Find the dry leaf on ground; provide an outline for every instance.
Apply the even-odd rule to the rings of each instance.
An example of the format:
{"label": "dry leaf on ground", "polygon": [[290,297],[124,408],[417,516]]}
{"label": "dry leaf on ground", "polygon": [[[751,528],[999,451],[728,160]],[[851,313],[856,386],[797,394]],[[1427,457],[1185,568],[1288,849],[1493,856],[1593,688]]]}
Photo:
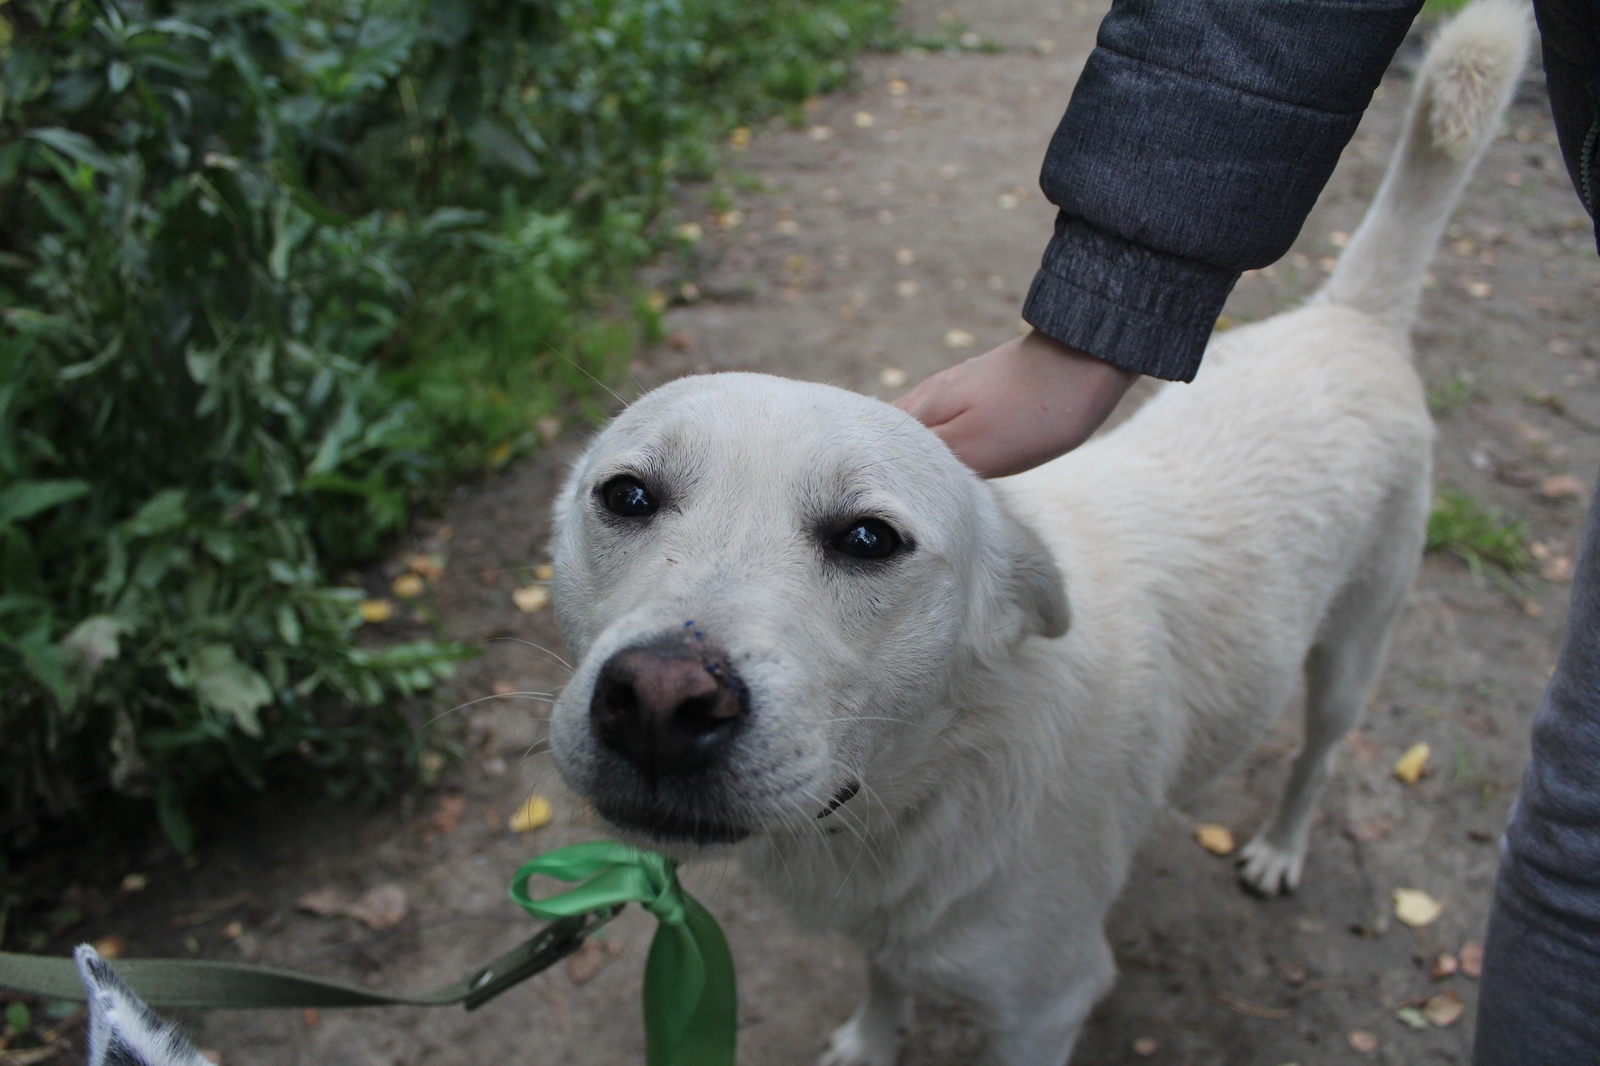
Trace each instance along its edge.
{"label": "dry leaf on ground", "polygon": [[553,565],[546,563],[537,565],[532,568],[532,575],[535,580],[549,582],[553,577]]}
{"label": "dry leaf on ground", "polygon": [[1344,743],[1348,750],[1364,765],[1370,765],[1378,756],[1381,752],[1382,745],[1369,734],[1363,730],[1355,730],[1345,736]]}
{"label": "dry leaf on ground", "polygon": [[956,349],[972,347],[976,342],[975,336],[968,331],[957,329],[953,329],[946,332],[944,336],[944,342],[947,347]]}
{"label": "dry leaf on ground", "polygon": [[1464,1011],[1464,1003],[1453,989],[1447,990],[1429,999],[1423,1008],[1423,1013],[1429,1023],[1438,1028],[1445,1028],[1459,1020]]}
{"label": "dry leaf on ground", "polygon": [[384,930],[397,926],[408,911],[408,899],[405,891],[399,884],[387,883],[369,889],[345,912],[373,930]]}
{"label": "dry leaf on ground", "polygon": [[1457,973],[1459,968],[1459,962],[1456,956],[1448,952],[1440,951],[1436,955],[1430,969],[1430,974],[1434,980],[1441,980]]}
{"label": "dry leaf on ground", "polygon": [[1201,847],[1215,855],[1222,856],[1230,855],[1235,849],[1234,837],[1228,827],[1218,824],[1201,824],[1195,828],[1195,838]]}
{"label": "dry leaf on ground", "polygon": [[1477,980],[1481,974],[1484,950],[1481,943],[1469,940],[1463,943],[1458,954],[1461,975],[1467,978]]}
{"label": "dry leaf on ground", "polygon": [[1351,1030],[1346,1037],[1350,1047],[1358,1053],[1365,1054],[1377,1049],[1379,1042],[1378,1037],[1373,1032],[1362,1030]]}
{"label": "dry leaf on ground", "polygon": [[1392,893],[1395,917],[1412,928],[1419,928],[1430,924],[1442,914],[1443,906],[1440,902],[1425,892],[1409,888],[1397,888]]}
{"label": "dry leaf on ground", "polygon": [[120,958],[126,952],[126,942],[123,937],[115,935],[109,935],[96,940],[93,945],[95,951],[104,959],[113,960]]}
{"label": "dry leaf on ground", "polygon": [[1361,823],[1347,828],[1346,833],[1351,839],[1360,844],[1371,844],[1387,838],[1393,831],[1396,825],[1394,818],[1380,814],[1372,817]]}
{"label": "dry leaf on ground", "polygon": [[1407,785],[1414,785],[1421,777],[1431,753],[1429,745],[1423,741],[1410,746],[1395,764],[1393,772],[1396,777]]}
{"label": "dry leaf on ground", "polygon": [[408,569],[430,582],[437,582],[444,574],[445,557],[441,554],[435,553],[414,553],[405,557],[404,562]]}
{"label": "dry leaf on ground", "polygon": [[897,389],[903,387],[908,382],[908,375],[906,371],[897,367],[886,367],[880,371],[879,380],[882,386],[889,389]]}
{"label": "dry leaf on ground", "polygon": [[1144,1057],[1153,1056],[1159,1049],[1158,1041],[1150,1037],[1142,1037],[1133,1041],[1132,1048],[1135,1054]]}
{"label": "dry leaf on ground", "polygon": [[327,886],[302,895],[296,902],[297,909],[322,917],[338,916],[346,913],[350,905],[348,898],[338,888]]}
{"label": "dry leaf on ground", "polygon": [[518,833],[529,833],[549,824],[553,816],[553,809],[548,799],[538,794],[532,794],[523,802],[509,820],[508,825],[511,830]]}
{"label": "dry leaf on ground", "polygon": [[1572,558],[1564,554],[1558,554],[1550,557],[1543,562],[1539,570],[1539,578],[1552,583],[1566,583],[1571,581],[1575,572]]}
{"label": "dry leaf on ground", "polygon": [[599,974],[611,960],[622,953],[622,944],[590,936],[578,951],[567,957],[564,964],[567,975],[577,985],[583,985]]}
{"label": "dry leaf on ground", "polygon": [[548,589],[541,585],[528,585],[513,591],[511,595],[514,603],[521,612],[529,614],[536,613],[548,604],[550,597]]}
{"label": "dry leaf on ground", "polygon": [[1285,960],[1279,960],[1276,964],[1276,968],[1281,978],[1291,986],[1298,986],[1304,983],[1309,977],[1309,973],[1306,968]]}
{"label": "dry leaf on ground", "polygon": [[1563,474],[1547,477],[1540,483],[1539,494],[1549,500],[1574,499],[1582,499],[1587,487],[1584,481],[1572,475]]}
{"label": "dry leaf on ground", "polygon": [[425,590],[425,583],[423,578],[414,573],[406,573],[396,578],[391,585],[391,591],[398,597],[402,599],[414,599],[421,596]]}
{"label": "dry leaf on ground", "polygon": [[438,806],[431,819],[431,826],[441,833],[451,833],[460,826],[466,811],[466,797],[460,793],[448,793],[440,797]]}

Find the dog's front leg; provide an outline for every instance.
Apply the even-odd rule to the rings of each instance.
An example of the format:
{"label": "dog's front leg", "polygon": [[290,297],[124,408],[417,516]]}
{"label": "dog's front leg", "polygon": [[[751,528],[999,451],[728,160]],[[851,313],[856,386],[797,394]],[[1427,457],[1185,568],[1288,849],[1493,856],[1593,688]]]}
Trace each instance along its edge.
{"label": "dog's front leg", "polygon": [[894,1066],[904,1037],[911,1023],[912,1001],[910,994],[889,975],[869,963],[867,998],[851,1019],[831,1035],[828,1049],[820,1059],[819,1066]]}
{"label": "dog's front leg", "polygon": [[1097,1000],[1112,986],[1116,975],[1114,956],[1098,927],[1072,943],[1060,943],[1052,958],[1029,968],[1023,980],[1014,983],[997,981],[990,987],[995,993],[1007,988],[1009,994],[978,1004],[988,1039],[985,1066],[1066,1066],[1083,1024]]}

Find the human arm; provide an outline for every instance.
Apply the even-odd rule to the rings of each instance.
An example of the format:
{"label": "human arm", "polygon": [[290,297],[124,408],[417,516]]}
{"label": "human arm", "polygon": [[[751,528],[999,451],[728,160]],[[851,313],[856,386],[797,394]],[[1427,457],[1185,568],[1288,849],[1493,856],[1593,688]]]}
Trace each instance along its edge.
{"label": "human arm", "polygon": [[983,477],[998,477],[1020,472],[1078,447],[1109,415],[1139,374],[1064,345],[1034,330],[927,379],[896,402],[936,432],[959,458]]}
{"label": "human arm", "polygon": [[[1054,233],[1024,305],[1023,316],[1035,330],[1063,346],[1131,372],[1175,380],[1192,380],[1222,304],[1242,271],[1272,263],[1291,245],[1415,14],[1421,0],[1161,0],[1119,0],[1100,28],[1099,38],[1047,154],[1040,184],[1059,211]],[[1013,473],[1069,449],[1088,437],[1111,410],[1090,396],[1049,402],[1069,423],[1044,425],[1004,407],[1042,379],[1000,353],[1005,345],[926,381],[901,401],[964,456],[983,453],[981,470]],[[1072,373],[1047,375],[1058,390],[1104,385],[1104,374],[1078,367]],[[956,446],[980,425],[1012,430],[980,448]],[[950,411],[963,412],[962,421],[936,421]],[[939,405],[925,401],[930,392],[944,397]]]}

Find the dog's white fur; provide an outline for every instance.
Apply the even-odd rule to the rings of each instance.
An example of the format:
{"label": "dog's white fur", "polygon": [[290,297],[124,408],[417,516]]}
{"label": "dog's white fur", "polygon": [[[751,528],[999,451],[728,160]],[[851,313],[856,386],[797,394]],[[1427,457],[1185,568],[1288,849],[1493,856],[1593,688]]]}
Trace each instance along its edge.
{"label": "dog's white fur", "polygon": [[[1484,0],[1443,30],[1424,64],[1401,145],[1377,199],[1325,289],[1304,308],[1217,337],[1193,386],[1168,386],[1124,426],[1050,465],[998,483],[980,482],[910,417],[878,402],[826,387],[738,373],[682,380],[650,393],[614,420],[577,465],[556,511],[554,607],[579,667],[552,715],[552,749],[564,777],[609,816],[636,827],[660,812],[749,834],[738,847],[749,867],[811,927],[847,932],[871,964],[868,1001],[832,1038],[825,1064],[893,1064],[915,991],[967,1002],[988,1029],[990,1058],[1006,1066],[1060,1066],[1115,969],[1101,926],[1145,832],[1165,806],[1248,750],[1306,680],[1306,735],[1280,806],[1242,853],[1243,881],[1269,896],[1299,883],[1312,812],[1336,742],[1357,721],[1420,557],[1429,502],[1431,424],[1407,341],[1424,271],[1457,194],[1490,139],[1526,56],[1527,18],[1511,0]],[[749,692],[750,717],[723,761],[689,783],[640,785],[597,740],[589,709],[599,667],[618,651],[684,627],[721,652]],[[883,563],[857,564],[826,549],[828,531],[859,515],[887,520],[911,545]],[[596,489],[621,472],[643,479],[663,501],[649,521],[621,524],[603,515]],[[634,828],[632,838],[689,854],[702,850]],[[855,780],[862,790],[826,819],[818,814]]]}

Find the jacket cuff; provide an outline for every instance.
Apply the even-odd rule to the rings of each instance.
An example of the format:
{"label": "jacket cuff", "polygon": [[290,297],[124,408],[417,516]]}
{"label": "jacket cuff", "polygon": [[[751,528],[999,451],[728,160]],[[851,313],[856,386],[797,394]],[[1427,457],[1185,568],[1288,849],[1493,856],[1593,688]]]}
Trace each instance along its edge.
{"label": "jacket cuff", "polygon": [[1058,341],[1123,368],[1154,377],[1187,382],[1194,378],[1217,318],[1239,273],[1162,253],[1114,237],[1062,212],[1024,304],[1022,317],[1036,329]]}

